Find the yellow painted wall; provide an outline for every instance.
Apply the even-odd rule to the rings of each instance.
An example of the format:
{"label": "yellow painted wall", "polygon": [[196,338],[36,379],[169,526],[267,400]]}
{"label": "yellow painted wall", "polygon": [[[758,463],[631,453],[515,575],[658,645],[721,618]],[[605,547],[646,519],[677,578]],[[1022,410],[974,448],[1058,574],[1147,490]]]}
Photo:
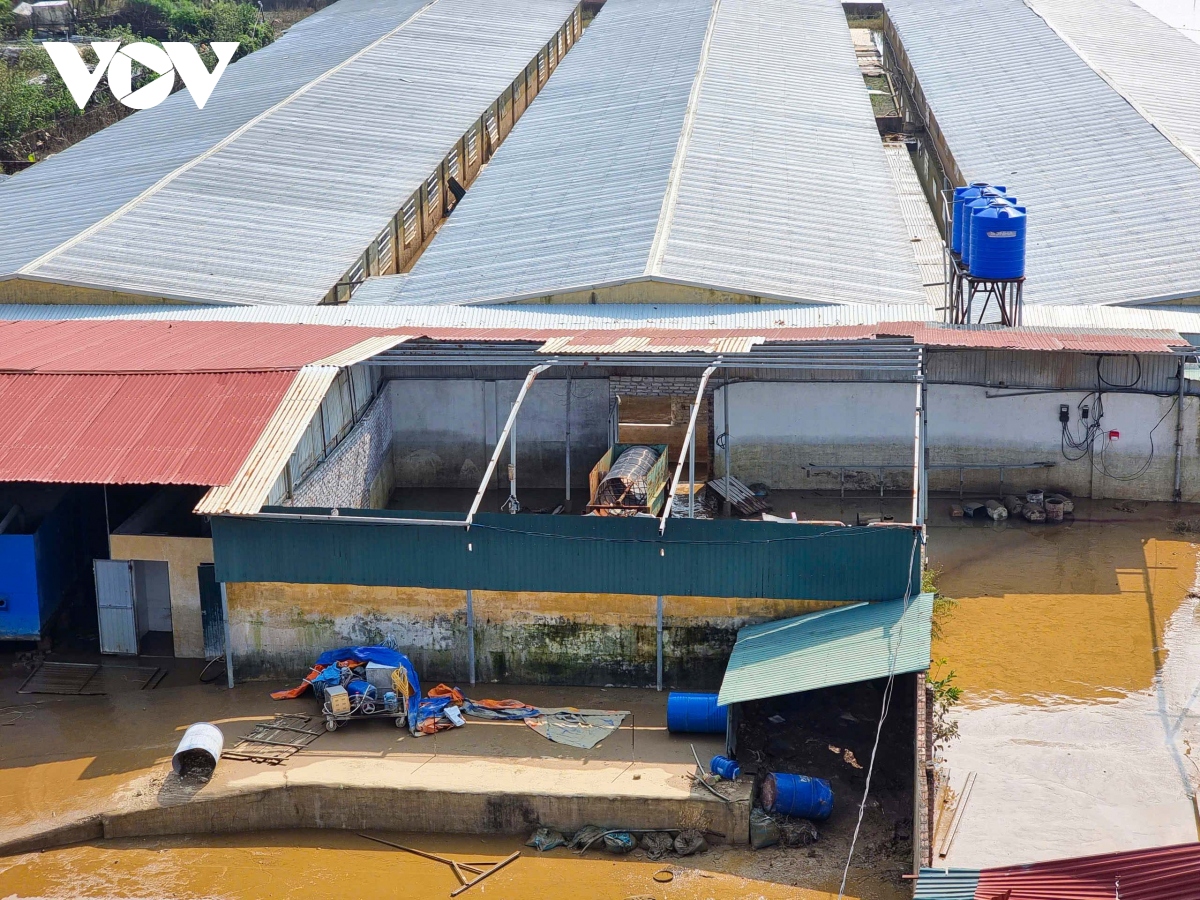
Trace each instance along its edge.
{"label": "yellow painted wall", "polygon": [[80,305],[147,304],[180,303],[179,300],[151,295],[52,283],[26,279],[14,279],[0,282],[0,302],[10,304],[69,304]]}
{"label": "yellow painted wall", "polygon": [[566,292],[529,300],[522,303],[574,304],[601,303],[671,303],[704,304],[724,303],[755,304],[764,302],[763,298],[751,295],[657,281],[646,280],[582,291]]}
{"label": "yellow painted wall", "polygon": [[174,652],[177,657],[202,658],[204,654],[204,643],[197,569],[200,563],[213,563],[213,548],[211,539],[154,535],[115,535],[110,535],[110,555],[113,559],[166,561],[168,565],[169,575]]}

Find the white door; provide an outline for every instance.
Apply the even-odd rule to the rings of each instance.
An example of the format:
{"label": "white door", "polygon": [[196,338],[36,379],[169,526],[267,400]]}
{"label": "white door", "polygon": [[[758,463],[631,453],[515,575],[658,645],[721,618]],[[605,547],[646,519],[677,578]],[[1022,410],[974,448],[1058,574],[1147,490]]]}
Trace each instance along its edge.
{"label": "white door", "polygon": [[136,655],[138,651],[138,626],[133,584],[133,563],[128,560],[97,560],[93,561],[98,611],[100,646],[101,653],[128,655]]}

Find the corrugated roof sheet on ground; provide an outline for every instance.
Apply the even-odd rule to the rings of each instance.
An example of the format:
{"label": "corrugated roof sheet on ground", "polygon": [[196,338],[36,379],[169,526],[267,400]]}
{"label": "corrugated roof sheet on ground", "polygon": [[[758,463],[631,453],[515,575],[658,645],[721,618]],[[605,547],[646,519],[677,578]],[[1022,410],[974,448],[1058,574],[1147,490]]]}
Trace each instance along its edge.
{"label": "corrugated roof sheet on ground", "polygon": [[[36,190],[56,177],[73,193],[85,192],[91,183],[69,166],[40,164],[13,180],[0,197],[0,220],[13,220],[42,238],[15,240],[28,251],[11,254],[3,273],[18,270],[36,279],[188,300],[234,303],[317,303],[332,288],[451,149],[573,13],[574,0],[443,0],[385,3],[343,0],[319,14],[323,28],[302,30],[300,39],[281,39],[284,51],[263,50],[232,66],[202,112],[180,93],[173,104],[138,113],[126,121],[145,120],[114,139],[81,141],[76,154],[101,171],[132,169],[103,189],[110,199],[77,216],[49,200],[55,193]],[[343,17],[348,38],[339,52],[326,52],[327,32],[339,30]],[[128,147],[148,147],[149,164],[131,164]],[[245,80],[283,81],[291,90],[268,91]],[[357,23],[364,6],[371,11],[376,25],[362,30]],[[35,201],[43,223],[31,221],[26,212]],[[240,102],[244,91],[259,91],[256,102]],[[243,71],[262,52],[270,55]],[[287,49],[308,61],[296,64]],[[305,77],[290,77],[298,65]],[[32,190],[15,190],[28,180]]]}
{"label": "corrugated roof sheet on ground", "polygon": [[231,479],[297,374],[292,371],[256,372],[98,375],[94,374],[0,374],[0,481],[66,482],[70,483],[219,485]]}
{"label": "corrugated roof sheet on ground", "polygon": [[914,890],[913,900],[974,900],[981,873],[977,869],[945,868],[931,868],[921,868]]}
{"label": "corrugated roof sheet on ground", "polygon": [[1117,896],[1122,900],[1194,900],[1200,896],[1200,843],[1187,844],[981,870],[974,900],[993,900],[1004,896],[1008,900],[1111,900]]}
{"label": "corrugated roof sheet on ground", "polygon": [[904,600],[857,604],[742,628],[730,657],[717,701],[722,705],[886,677],[891,670],[900,673],[919,671],[929,668],[933,595],[926,593]]}
{"label": "corrugated roof sheet on ground", "polygon": [[504,301],[655,280],[744,295],[809,302],[924,304],[925,296],[840,4],[830,0],[610,0],[406,279],[364,286],[352,302],[417,304]]}
{"label": "corrugated roof sheet on ground", "polygon": [[[1200,220],[1191,211],[1200,207],[1200,170],[1094,72],[1023,0],[977,0],[950,4],[934,0],[889,0],[886,7],[932,112],[965,179],[1003,183],[1030,212],[1025,296],[1027,309],[1038,304],[1108,304],[1158,301],[1200,294]],[[988,36],[975,54],[961,39],[966,34]],[[988,48],[1004,48],[998,57]]]}
{"label": "corrugated roof sheet on ground", "polygon": [[138,321],[77,319],[60,321],[0,321],[0,370],[35,372],[40,371],[94,373],[117,372],[162,372],[294,369],[336,354],[343,354],[366,340],[372,340],[367,349],[393,344],[400,338],[380,335],[380,329],[332,326],[208,321]]}

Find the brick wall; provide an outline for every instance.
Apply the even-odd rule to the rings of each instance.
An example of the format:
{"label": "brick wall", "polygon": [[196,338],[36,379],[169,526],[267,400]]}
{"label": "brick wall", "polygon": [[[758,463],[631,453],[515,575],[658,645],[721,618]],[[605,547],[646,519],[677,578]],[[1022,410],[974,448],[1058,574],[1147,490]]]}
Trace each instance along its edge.
{"label": "brick wall", "polygon": [[293,492],[293,498],[288,505],[300,507],[334,507],[367,508],[384,504],[390,489],[390,471],[386,470],[392,433],[391,406],[387,393],[383,391],[373,402],[357,425],[323,462],[315,468]]}

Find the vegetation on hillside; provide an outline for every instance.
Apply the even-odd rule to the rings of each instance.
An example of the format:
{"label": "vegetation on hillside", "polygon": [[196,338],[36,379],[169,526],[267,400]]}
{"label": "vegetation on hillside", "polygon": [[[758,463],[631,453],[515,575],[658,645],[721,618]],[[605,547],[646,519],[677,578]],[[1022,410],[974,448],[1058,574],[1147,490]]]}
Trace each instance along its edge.
{"label": "vegetation on hillside", "polygon": [[[86,110],[81,113],[47,54],[29,31],[19,35],[9,0],[0,0],[0,36],[6,40],[0,64],[0,167],[9,175],[133,113],[115,100],[103,78]],[[217,61],[208,44],[213,41],[237,41],[240,45],[235,60],[272,42],[276,36],[276,26],[264,20],[258,6],[238,0],[122,0],[113,4],[98,0],[83,7],[77,27],[78,35],[97,40],[118,41],[123,44],[140,41],[186,41],[196,44],[205,63],[211,68]],[[79,46],[90,68],[97,59],[87,44]]]}

